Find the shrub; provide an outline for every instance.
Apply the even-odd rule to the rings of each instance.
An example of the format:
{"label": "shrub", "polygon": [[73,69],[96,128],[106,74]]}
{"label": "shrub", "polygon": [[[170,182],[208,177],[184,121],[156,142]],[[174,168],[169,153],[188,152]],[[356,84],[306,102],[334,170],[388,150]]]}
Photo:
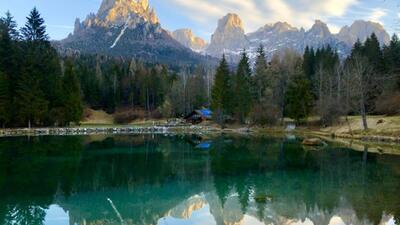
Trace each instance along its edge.
{"label": "shrub", "polygon": [[375,113],[379,114],[392,115],[396,115],[400,114],[400,92],[396,92],[394,93],[381,95],[378,99],[376,103],[376,108]]}
{"label": "shrub", "polygon": [[140,119],[144,119],[146,114],[143,110],[135,109],[131,110],[125,110],[117,111],[114,115],[114,122],[118,124],[124,124],[129,123],[135,120]]}
{"label": "shrub", "polygon": [[253,124],[256,125],[264,126],[269,125],[276,125],[277,121],[279,120],[280,114],[280,110],[275,105],[269,104],[260,104],[254,106],[250,114],[250,117]]}

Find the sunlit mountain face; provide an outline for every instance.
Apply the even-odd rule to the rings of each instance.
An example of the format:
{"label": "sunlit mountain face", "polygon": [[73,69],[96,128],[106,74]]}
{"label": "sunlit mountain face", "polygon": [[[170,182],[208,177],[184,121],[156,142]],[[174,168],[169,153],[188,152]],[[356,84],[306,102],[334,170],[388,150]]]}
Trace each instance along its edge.
{"label": "sunlit mountain face", "polygon": [[[141,224],[145,225],[158,224],[247,224],[324,225],[399,224],[400,197],[397,193],[400,187],[400,156],[368,153],[368,146],[362,151],[332,145],[319,149],[303,147],[297,139],[262,137],[238,137],[224,136],[209,138],[194,136],[154,136],[33,137],[0,139],[1,152],[0,157],[0,224]],[[204,141],[211,145],[201,145]]]}
{"label": "sunlit mountain face", "polygon": [[54,43],[54,45],[62,55],[81,54],[97,54],[115,57],[134,58],[140,59],[147,62],[167,64],[172,66],[202,64],[213,64],[214,60],[201,55],[193,51],[173,38],[169,31],[165,30],[160,23],[155,11],[149,4],[148,0],[103,0],[97,12],[89,14],[82,22],[78,19],[75,21],[74,30],[69,36],[62,40]]}
{"label": "sunlit mountain face", "polygon": [[246,18],[242,18],[237,14],[227,11],[226,15],[208,26],[215,28],[208,42],[196,36],[190,28],[184,28],[173,31],[168,31],[158,17],[153,7],[148,0],[102,0],[97,13],[91,13],[81,23],[80,18],[76,20],[73,33],[63,40],[54,44],[62,54],[102,54],[117,57],[138,58],[155,63],[162,63],[176,65],[201,64],[214,64],[224,53],[230,63],[238,61],[243,51],[247,52],[251,60],[255,59],[258,48],[263,45],[267,57],[271,59],[273,55],[289,49],[302,54],[307,46],[315,49],[329,46],[336,51],[342,59],[349,55],[354,44],[359,39],[362,43],[374,32],[382,45],[390,43],[390,36],[381,23],[358,19],[343,27],[336,33],[331,32],[327,23],[318,19],[307,29],[296,27],[284,21],[272,21],[253,31],[245,31]]}

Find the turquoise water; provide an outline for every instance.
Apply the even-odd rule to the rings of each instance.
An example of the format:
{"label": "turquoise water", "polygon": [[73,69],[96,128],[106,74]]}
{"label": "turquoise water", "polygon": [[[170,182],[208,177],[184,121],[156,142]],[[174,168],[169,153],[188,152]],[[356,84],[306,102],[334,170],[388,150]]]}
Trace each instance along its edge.
{"label": "turquoise water", "polygon": [[106,224],[175,225],[230,224],[255,225],[259,224],[294,225],[356,225],[360,224],[400,225],[400,156],[374,154],[331,146],[320,149],[304,148],[297,139],[265,137],[240,137],[222,136],[205,140],[196,136],[148,136],[136,136],[42,137],[0,138],[0,224],[93,225]]}

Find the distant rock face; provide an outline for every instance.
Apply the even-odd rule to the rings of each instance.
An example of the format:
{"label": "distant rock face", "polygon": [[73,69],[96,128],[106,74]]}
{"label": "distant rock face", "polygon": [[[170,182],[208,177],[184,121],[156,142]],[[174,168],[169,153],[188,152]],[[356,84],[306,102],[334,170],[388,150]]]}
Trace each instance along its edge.
{"label": "distant rock face", "polygon": [[274,24],[268,24],[254,32],[247,35],[250,42],[250,46],[248,50],[250,58],[254,58],[257,50],[261,44],[264,48],[267,54],[270,56],[274,53],[284,48],[288,48],[298,50],[302,48],[302,43],[298,43],[298,40],[304,39],[304,31],[300,31],[292,26],[285,22],[278,22]]}
{"label": "distant rock face", "polygon": [[185,46],[195,51],[199,52],[203,51],[206,47],[207,45],[206,41],[200,38],[195,36],[192,31],[193,30],[187,29],[180,29],[171,33],[172,37],[180,43]]}
{"label": "distant rock face", "polygon": [[209,44],[206,52],[211,55],[220,57],[224,53],[228,54],[226,55],[235,54],[241,51],[249,45],[249,42],[245,34],[242,22],[238,15],[230,13],[226,15],[226,16],[219,20],[217,28],[211,38],[210,46]]}
{"label": "distant rock face", "polygon": [[155,9],[150,9],[149,5],[148,0],[104,0],[100,7],[96,16],[97,21],[94,21],[100,24],[107,25],[122,25],[133,15],[140,17],[149,22],[156,25],[159,21],[154,10]]}
{"label": "distant rock face", "polygon": [[343,27],[337,35],[337,38],[345,43],[350,45],[354,44],[357,40],[358,39],[362,42],[363,42],[373,33],[375,33],[377,37],[381,44],[388,44],[390,41],[390,37],[389,35],[381,24],[368,21],[356,20],[350,27],[348,26]]}
{"label": "distant rock face", "polygon": [[75,22],[75,26],[74,33],[58,43],[56,45],[61,53],[76,52],[94,54],[104,54],[108,55],[140,58],[149,62],[154,62],[170,64],[195,64],[203,61],[206,58],[184,46],[177,41],[165,30],[161,26],[154,10],[150,8],[148,0],[103,0],[99,10],[96,14],[90,14],[82,23],[78,18]]}
{"label": "distant rock face", "polygon": [[206,53],[213,56],[220,57],[224,54],[233,61],[238,61],[240,54],[245,48],[251,60],[255,58],[257,50],[262,44],[268,57],[271,57],[274,53],[288,48],[296,51],[302,54],[307,45],[308,47],[319,48],[329,45],[334,49],[336,49],[340,57],[344,57],[350,54],[353,45],[357,39],[364,40],[374,32],[382,44],[387,44],[391,39],[381,24],[363,21],[357,21],[350,27],[344,27],[339,34],[335,35],[331,33],[327,25],[320,20],[316,20],[311,29],[307,31],[302,28],[298,29],[285,22],[278,22],[274,24],[268,24],[252,33],[245,34],[240,18],[234,14],[229,14],[218,21],[218,26],[215,32],[212,36],[210,46],[206,49]]}

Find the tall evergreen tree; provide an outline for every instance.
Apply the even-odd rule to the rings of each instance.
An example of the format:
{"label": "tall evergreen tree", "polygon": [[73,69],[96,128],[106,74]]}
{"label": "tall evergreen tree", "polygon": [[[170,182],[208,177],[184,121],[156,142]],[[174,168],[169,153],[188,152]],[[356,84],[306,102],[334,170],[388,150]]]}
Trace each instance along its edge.
{"label": "tall evergreen tree", "polygon": [[308,117],[311,111],[312,105],[312,97],[310,85],[309,81],[303,73],[297,70],[293,78],[293,79],[289,84],[287,92],[285,97],[286,105],[286,110],[285,114],[289,117],[296,120],[298,122],[303,119]]}
{"label": "tall evergreen tree", "polygon": [[9,82],[6,75],[2,72],[0,70],[0,125],[1,127],[5,127],[11,119],[11,113],[10,108],[12,101],[11,102],[11,97],[9,93]]}
{"label": "tall evergreen tree", "polygon": [[243,51],[241,59],[238,66],[237,71],[234,77],[234,81],[233,88],[235,98],[235,114],[237,119],[243,124],[251,109],[252,105],[252,97],[250,89],[251,87],[250,81],[251,77],[251,72],[248,55]]}
{"label": "tall evergreen tree", "polygon": [[12,40],[18,40],[19,38],[19,33],[17,29],[17,24],[13,17],[9,11],[7,11],[4,17],[0,19],[2,24],[4,24],[7,31],[7,32]]}
{"label": "tall evergreen tree", "polygon": [[384,52],[384,60],[386,64],[385,66],[387,71],[390,73],[393,73],[400,72],[400,41],[397,35],[395,33],[392,37],[392,38],[389,45],[385,47]]}
{"label": "tall evergreen tree", "polygon": [[5,74],[5,78],[8,83],[9,92],[8,94],[10,98],[9,101],[10,105],[8,107],[10,114],[10,123],[16,123],[17,114],[16,116],[17,111],[14,100],[14,98],[16,95],[17,81],[21,72],[21,64],[24,60],[23,56],[21,53],[21,51],[19,39],[14,39],[11,37],[17,33],[15,29],[16,25],[11,16],[8,12],[5,17],[0,20],[0,70]]}
{"label": "tall evergreen tree", "polygon": [[363,54],[364,50],[362,42],[361,43],[360,39],[356,39],[358,40],[354,43],[351,53],[350,58],[353,58]]}
{"label": "tall evergreen tree", "polygon": [[260,102],[265,91],[268,85],[267,81],[268,71],[267,73],[268,65],[266,57],[264,50],[264,48],[261,44],[257,52],[257,56],[255,64],[254,75],[252,81],[252,86],[251,88],[254,101],[259,103]]}
{"label": "tall evergreen tree", "polygon": [[21,74],[18,84],[17,97],[18,101],[17,101],[19,113],[18,117],[22,124],[27,124],[29,128],[33,125],[42,125],[48,110],[48,102],[45,98],[44,94],[40,88],[39,82],[36,78],[29,73],[25,72]]}
{"label": "tall evergreen tree", "polygon": [[63,86],[65,99],[66,119],[67,122],[72,122],[79,123],[82,117],[83,111],[83,106],[81,96],[81,91],[79,81],[73,64],[71,60],[67,60],[65,66],[65,70],[63,82]]}
{"label": "tall evergreen tree", "polygon": [[379,42],[377,37],[374,32],[365,42],[363,47],[365,56],[368,58],[377,76],[381,75],[384,71],[384,64],[382,50]]}
{"label": "tall evergreen tree", "polygon": [[48,36],[46,33],[46,27],[44,24],[44,20],[41,16],[36,7],[29,13],[31,14],[27,17],[27,21],[25,25],[21,30],[21,32],[25,40],[30,41],[48,41]]}
{"label": "tall evergreen tree", "polygon": [[212,99],[211,106],[214,111],[215,118],[220,125],[224,128],[225,119],[226,115],[232,114],[232,107],[231,103],[232,99],[231,90],[231,80],[229,68],[228,64],[224,54],[217,69],[215,77],[214,85],[212,89]]}
{"label": "tall evergreen tree", "polygon": [[314,79],[315,69],[315,53],[313,48],[309,48],[308,45],[305,49],[305,51],[303,57],[303,65],[302,67],[305,74],[308,78],[309,80],[313,80]]}

